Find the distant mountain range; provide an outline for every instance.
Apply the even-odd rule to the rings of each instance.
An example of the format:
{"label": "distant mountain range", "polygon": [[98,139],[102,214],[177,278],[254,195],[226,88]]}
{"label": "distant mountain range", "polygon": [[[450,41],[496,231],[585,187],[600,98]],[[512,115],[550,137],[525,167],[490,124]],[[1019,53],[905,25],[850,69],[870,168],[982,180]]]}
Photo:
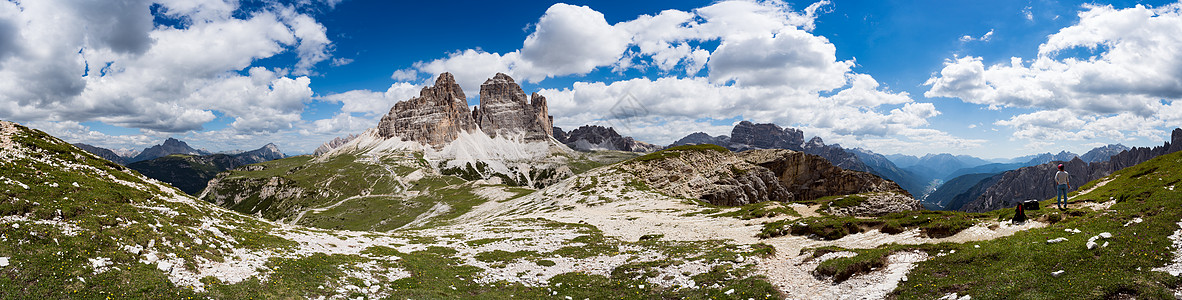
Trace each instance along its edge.
{"label": "distant mountain range", "polygon": [[1092,149],[1083,156],[1079,156],[1071,152],[1063,151],[1057,154],[1045,153],[1015,158],[1019,162],[1007,163],[994,163],[958,170],[946,176],[947,181],[925,198],[924,203],[929,209],[938,210],[958,210],[964,205],[975,200],[983,194],[991,187],[999,182],[1000,178],[992,178],[1003,173],[1021,168],[1040,165],[1058,161],[1071,161],[1079,158],[1088,157],[1084,162],[1102,162],[1129,148],[1119,144],[1112,144]]}
{"label": "distant mountain range", "polygon": [[[1182,151],[1182,127],[1172,130],[1171,140],[1158,147],[1137,147],[1125,150],[1104,161],[1094,162],[1086,162],[1079,157],[1075,157],[1067,161],[1054,161],[1009,171],[996,175],[980,183],[972,189],[981,191],[980,196],[966,195],[971,199],[958,209],[969,212],[984,212],[1012,206],[1019,201],[1030,199],[1047,199],[1053,197],[1055,193],[1052,176],[1058,164],[1062,163],[1069,174],[1072,190],[1077,189],[1084,183],[1101,178],[1120,170],[1166,154]],[[1088,151],[1090,152],[1109,152],[1121,145],[1111,145],[1107,149]],[[987,183],[994,180],[993,184]]]}
{"label": "distant mountain range", "polygon": [[287,157],[273,144],[268,144],[258,149],[234,154],[211,154],[207,155],[171,154],[165,156],[128,164],[127,167],[135,170],[148,177],[168,183],[189,194],[196,194],[206,187],[210,179],[214,178],[218,173],[246,165],[269,161]]}
{"label": "distant mountain range", "polygon": [[173,138],[168,138],[164,143],[147,148],[136,156],[130,158],[119,155],[109,149],[79,143],[73,144],[81,149],[140,172],[148,177],[169,183],[187,193],[194,194],[200,192],[217,173],[246,165],[278,159],[287,157],[275,144],[268,144],[258,149],[249,151],[241,151],[233,154],[225,153],[212,154],[207,151],[194,149],[184,142]]}
{"label": "distant mountain range", "polygon": [[186,143],[173,138],[168,138],[163,144],[157,145],[147,148],[133,158],[128,159],[128,163],[132,163],[140,161],[149,160],[174,154],[197,155],[208,155],[213,153],[195,149],[191,147]]}

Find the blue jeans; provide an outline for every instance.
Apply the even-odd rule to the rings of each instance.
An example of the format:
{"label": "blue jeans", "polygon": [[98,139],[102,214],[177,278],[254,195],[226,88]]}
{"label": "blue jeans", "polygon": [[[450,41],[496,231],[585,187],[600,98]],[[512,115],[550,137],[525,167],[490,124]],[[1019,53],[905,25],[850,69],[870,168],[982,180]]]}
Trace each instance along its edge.
{"label": "blue jeans", "polygon": [[1057,195],[1058,199],[1057,200],[1057,204],[1061,207],[1066,207],[1067,193],[1068,189],[1068,185],[1066,184],[1059,184],[1057,187],[1057,191],[1058,191]]}

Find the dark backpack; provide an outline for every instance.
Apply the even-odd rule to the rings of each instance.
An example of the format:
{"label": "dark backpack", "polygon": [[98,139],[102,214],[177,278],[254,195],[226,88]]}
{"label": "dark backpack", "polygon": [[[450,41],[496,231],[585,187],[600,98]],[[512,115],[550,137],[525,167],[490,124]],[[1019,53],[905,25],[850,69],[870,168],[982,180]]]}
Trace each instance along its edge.
{"label": "dark backpack", "polygon": [[1012,222],[1018,223],[1023,222],[1027,220],[1027,217],[1025,213],[1025,207],[1024,203],[1021,203],[1015,207],[1015,214]]}
{"label": "dark backpack", "polygon": [[1040,209],[1040,205],[1038,200],[1027,200],[1021,203],[1021,206],[1022,204],[1024,210],[1038,210]]}

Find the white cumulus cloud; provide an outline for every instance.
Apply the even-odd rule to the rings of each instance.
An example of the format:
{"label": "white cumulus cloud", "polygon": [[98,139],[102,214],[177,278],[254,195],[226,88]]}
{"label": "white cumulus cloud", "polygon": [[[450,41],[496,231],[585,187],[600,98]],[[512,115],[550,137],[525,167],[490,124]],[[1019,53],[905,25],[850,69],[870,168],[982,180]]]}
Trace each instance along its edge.
{"label": "white cumulus cloud", "polygon": [[995,123],[1015,129],[1014,138],[1030,140],[1076,140],[1098,138],[1124,139],[1124,135],[1158,137],[1164,131],[1153,128],[1177,125],[1176,106],[1172,104],[1182,98],[1182,50],[1182,34],[1182,3],[1155,8],[1138,5],[1132,8],[1116,9],[1111,6],[1086,5],[1079,14],[1080,21],[1051,35],[1039,46],[1037,56],[1028,59],[1013,57],[1008,64],[985,65],[983,57],[962,57],[949,60],[941,71],[925,83],[931,87],[924,95],[928,97],[949,97],[995,109],[1008,108],[1036,109],[1031,113],[1022,114]]}

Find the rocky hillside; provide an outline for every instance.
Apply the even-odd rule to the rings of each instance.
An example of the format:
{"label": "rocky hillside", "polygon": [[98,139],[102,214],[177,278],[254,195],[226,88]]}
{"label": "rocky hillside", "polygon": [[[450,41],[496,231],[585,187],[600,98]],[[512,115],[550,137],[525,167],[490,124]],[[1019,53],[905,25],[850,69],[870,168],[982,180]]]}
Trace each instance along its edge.
{"label": "rocky hillside", "polygon": [[847,170],[834,166],[821,157],[790,150],[750,150],[735,154],[724,148],[710,144],[691,146],[678,146],[634,159],[620,166],[621,171],[636,174],[649,186],[670,195],[701,200],[715,205],[738,206],[768,201],[788,202],[810,200],[828,196],[867,193],[894,193],[907,195],[910,203],[904,206],[908,209],[919,209],[919,204],[894,183],[868,173]]}
{"label": "rocky hillside", "polygon": [[[376,228],[372,231],[342,231],[278,224],[202,202],[35,130],[0,121],[0,293],[15,299],[149,298],[154,299],[345,298],[634,299],[798,299],[806,298],[905,299],[1051,299],[1073,290],[1073,297],[1092,299],[1165,299],[1174,297],[1182,270],[1181,205],[1174,187],[1182,180],[1182,153],[1166,154],[1084,185],[1072,198],[1070,211],[1044,210],[1028,212],[1031,222],[1010,223],[1012,209],[981,213],[906,211],[875,215],[870,210],[892,199],[868,193],[792,202],[767,201],[736,207],[718,207],[670,195],[625,169],[701,153],[722,161],[714,171],[773,166],[790,151],[752,151],[723,157],[725,149],[691,149],[656,152],[657,156],[594,168],[536,191],[445,176],[401,176],[397,165],[422,163],[413,151],[407,156],[357,157],[349,162],[336,155],[311,173],[310,155],[273,161],[227,173],[276,183],[265,193],[286,193],[298,178],[319,177],[342,190],[366,190],[365,184],[407,182],[405,193],[388,186],[372,186],[374,193],[324,204],[302,215],[322,224]],[[393,170],[384,180],[359,180]],[[383,228],[390,223],[406,224],[390,231]]]}
{"label": "rocky hillside", "polygon": [[557,127],[553,127],[553,134],[555,139],[573,149],[582,151],[605,150],[613,151],[650,152],[660,150],[659,146],[654,145],[634,140],[632,137],[624,137],[617,133],[613,128],[594,125],[584,125],[568,133]]}
{"label": "rocky hillside", "polygon": [[705,133],[699,132],[691,134],[675,142],[670,146],[706,144],[719,145],[733,151],[741,151],[753,149],[787,149],[820,156],[839,167],[849,170],[869,172],[897,183],[910,193],[916,195],[922,195],[927,182],[913,174],[897,167],[883,156],[869,151],[855,151],[844,149],[839,145],[826,145],[820,137],[815,137],[806,142],[802,131],[794,128],[782,128],[775,124],[769,123],[758,124],[743,120],[733,128],[730,136],[713,137]]}
{"label": "rocky hillside", "polygon": [[337,137],[324,143],[320,146],[314,150],[313,155],[317,156],[325,154],[332,150],[344,145],[350,141],[357,138],[359,136],[355,134],[351,134],[343,137]]}
{"label": "rocky hillside", "polygon": [[128,163],[132,163],[140,161],[148,160],[175,154],[196,155],[209,155],[210,153],[205,151],[194,149],[184,142],[173,138],[169,138],[162,144],[156,145],[145,149],[136,156],[127,160]]}
{"label": "rocky hillside", "polygon": [[682,138],[670,146],[705,144],[715,144],[736,152],[754,149],[783,149],[799,151],[820,156],[828,160],[833,164],[846,169],[860,171],[871,171],[869,167],[860,161],[857,156],[844,150],[838,145],[825,145],[821,138],[815,137],[806,143],[802,131],[792,128],[783,128],[773,123],[762,123],[758,124],[747,121],[742,121],[733,128],[730,136],[711,137],[707,134],[699,132]]}
{"label": "rocky hillside", "polygon": [[1022,168],[1000,174],[995,183],[991,185],[979,196],[964,205],[960,210],[971,212],[984,212],[1013,206],[1016,202],[1031,199],[1045,199],[1055,196],[1056,192],[1052,177],[1058,164],[1062,163],[1071,176],[1072,190],[1078,189],[1083,183],[1105,177],[1117,171],[1149,160],[1153,158],[1182,150],[1182,128],[1173,130],[1171,140],[1158,147],[1138,147],[1123,151],[1106,161],[1093,163],[1087,163],[1077,157],[1065,162],[1054,161],[1044,164]]}

